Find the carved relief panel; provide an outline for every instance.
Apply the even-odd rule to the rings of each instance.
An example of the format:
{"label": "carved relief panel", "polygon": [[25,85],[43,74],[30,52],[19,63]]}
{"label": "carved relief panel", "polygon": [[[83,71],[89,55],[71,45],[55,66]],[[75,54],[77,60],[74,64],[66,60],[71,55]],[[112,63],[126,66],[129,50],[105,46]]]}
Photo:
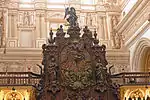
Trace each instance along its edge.
{"label": "carved relief panel", "polygon": [[96,26],[96,14],[94,13],[87,13],[87,24],[86,25],[90,26],[88,27],[95,26]]}
{"label": "carved relief panel", "polygon": [[82,44],[78,43],[80,44],[76,43],[78,44],[72,44],[64,48],[61,53],[61,71],[62,75],[63,83],[64,84],[67,86],[68,86],[73,89],[83,89],[92,84],[90,84],[91,82],[92,74],[91,59],[89,54]]}
{"label": "carved relief panel", "polygon": [[18,26],[21,27],[33,27],[35,24],[35,12],[33,11],[19,11],[18,18]]}

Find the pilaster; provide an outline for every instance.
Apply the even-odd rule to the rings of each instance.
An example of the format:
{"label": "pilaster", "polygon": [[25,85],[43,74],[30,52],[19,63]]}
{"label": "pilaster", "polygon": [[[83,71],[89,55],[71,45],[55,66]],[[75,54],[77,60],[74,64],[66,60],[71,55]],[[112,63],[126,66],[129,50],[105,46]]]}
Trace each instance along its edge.
{"label": "pilaster", "polygon": [[36,47],[41,47],[42,44],[45,43],[45,40],[47,36],[46,29],[47,28],[46,25],[47,25],[45,19],[45,10],[36,10]]}
{"label": "pilaster", "polygon": [[8,11],[9,21],[8,19],[9,22],[7,23],[11,24],[9,26],[9,36],[12,38],[17,38],[17,16],[18,18],[17,14],[18,16],[18,11],[16,10],[10,10]]}

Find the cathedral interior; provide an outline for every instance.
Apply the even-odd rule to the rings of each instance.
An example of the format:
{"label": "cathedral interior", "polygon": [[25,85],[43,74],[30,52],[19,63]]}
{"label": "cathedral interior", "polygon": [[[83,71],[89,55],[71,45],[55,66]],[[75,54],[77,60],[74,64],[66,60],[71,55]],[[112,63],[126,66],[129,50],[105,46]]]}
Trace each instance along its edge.
{"label": "cathedral interior", "polygon": [[[61,71],[64,72],[69,69],[65,66],[77,66],[81,68],[84,66],[89,66],[90,60],[90,55],[94,56],[94,53],[89,54],[93,49],[87,45],[90,41],[93,43],[88,45],[100,45],[101,49],[106,53],[107,64],[101,62],[108,70],[112,81],[117,89],[116,93],[118,98],[114,100],[150,100],[150,37],[150,0],[0,0],[0,100],[113,100],[107,98],[101,99],[101,97],[96,98],[97,94],[89,94],[96,97],[88,97],[88,99],[80,98],[80,95],[75,95],[77,98],[70,99],[68,94],[59,93],[63,95],[62,98],[57,98],[56,93],[63,90],[66,92],[64,88],[57,88],[57,86],[52,87],[49,91],[53,94],[51,97],[46,97],[52,99],[36,99],[37,93],[36,89],[39,84],[41,78],[40,74],[48,70],[42,70],[48,64],[45,62],[50,62],[54,66],[58,67],[55,63],[56,61],[58,65],[61,65]],[[88,43],[86,42],[83,51],[78,50],[81,54],[76,55],[81,57],[83,53],[85,57],[81,64],[77,63],[83,58],[71,58],[73,54],[68,53],[75,53],[75,51],[71,52],[69,50],[72,45],[68,43],[70,37],[73,41],[74,46],[76,46],[77,38],[82,37],[81,42],[82,43],[86,32],[91,34]],[[69,27],[69,21],[64,18],[66,13],[65,10],[68,7],[72,7],[76,9],[77,25],[73,26],[74,28]],[[71,81],[70,77],[67,79],[60,75],[65,85],[68,84],[69,88],[79,91],[81,95],[79,88],[88,88],[79,82],[72,85],[64,81]],[[61,56],[59,61],[51,54],[57,52],[52,49],[49,54],[45,51],[59,43],[60,48],[63,48],[60,54]],[[64,62],[67,54],[70,55],[68,62]],[[50,60],[45,60],[46,54],[50,55]],[[58,38],[60,33],[64,33],[62,39]],[[74,59],[76,63],[75,65],[69,60]],[[98,62],[96,65],[94,60],[92,64],[98,67]],[[105,90],[102,85],[99,91]],[[55,79],[55,77],[51,77],[48,79]],[[70,69],[74,71],[78,69]],[[79,48],[78,46],[73,48]],[[73,34],[77,32],[74,36]],[[69,39],[65,41],[64,39]]]}

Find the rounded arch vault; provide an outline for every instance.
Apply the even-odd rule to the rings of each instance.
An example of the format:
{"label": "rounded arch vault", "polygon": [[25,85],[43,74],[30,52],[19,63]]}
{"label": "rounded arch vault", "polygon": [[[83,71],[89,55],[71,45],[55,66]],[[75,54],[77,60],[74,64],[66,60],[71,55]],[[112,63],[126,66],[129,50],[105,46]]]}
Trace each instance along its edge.
{"label": "rounded arch vault", "polygon": [[149,71],[150,69],[149,65],[150,67],[150,40],[146,38],[141,38],[137,44],[135,48],[136,48],[134,52],[134,55],[132,61],[134,62],[132,64],[134,72],[135,71]]}

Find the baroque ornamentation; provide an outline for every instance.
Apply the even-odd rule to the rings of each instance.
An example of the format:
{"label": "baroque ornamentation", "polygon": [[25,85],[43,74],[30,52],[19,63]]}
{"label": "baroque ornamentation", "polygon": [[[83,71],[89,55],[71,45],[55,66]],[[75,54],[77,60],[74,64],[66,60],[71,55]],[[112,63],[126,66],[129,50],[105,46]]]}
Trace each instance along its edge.
{"label": "baroque ornamentation", "polygon": [[116,96],[118,92],[115,92],[115,95],[112,91],[109,97],[106,96],[107,93],[116,89],[113,85],[111,79],[110,80],[111,74],[107,72],[107,70],[106,66],[108,63],[106,59],[106,46],[104,45],[99,46],[99,41],[97,38],[97,34],[95,30],[94,35],[95,36],[93,36],[91,31],[89,30],[87,26],[83,29],[83,33],[84,32],[82,36],[80,36],[80,29],[78,25],[77,23],[76,25],[76,19],[72,18],[75,16],[70,15],[69,19],[67,19],[70,24],[70,26],[67,31],[68,36],[70,37],[65,37],[65,33],[63,29],[62,25],[58,28],[56,33],[56,37],[53,38],[53,33],[51,29],[50,34],[49,32],[50,37],[48,40],[48,44],[43,44],[42,48],[43,50],[43,59],[42,63],[44,66],[43,70],[45,71],[40,75],[41,79],[39,83],[40,84],[36,86],[38,93],[38,97],[37,95],[38,100],[89,100],[93,100],[111,98],[112,100],[116,100]]}

